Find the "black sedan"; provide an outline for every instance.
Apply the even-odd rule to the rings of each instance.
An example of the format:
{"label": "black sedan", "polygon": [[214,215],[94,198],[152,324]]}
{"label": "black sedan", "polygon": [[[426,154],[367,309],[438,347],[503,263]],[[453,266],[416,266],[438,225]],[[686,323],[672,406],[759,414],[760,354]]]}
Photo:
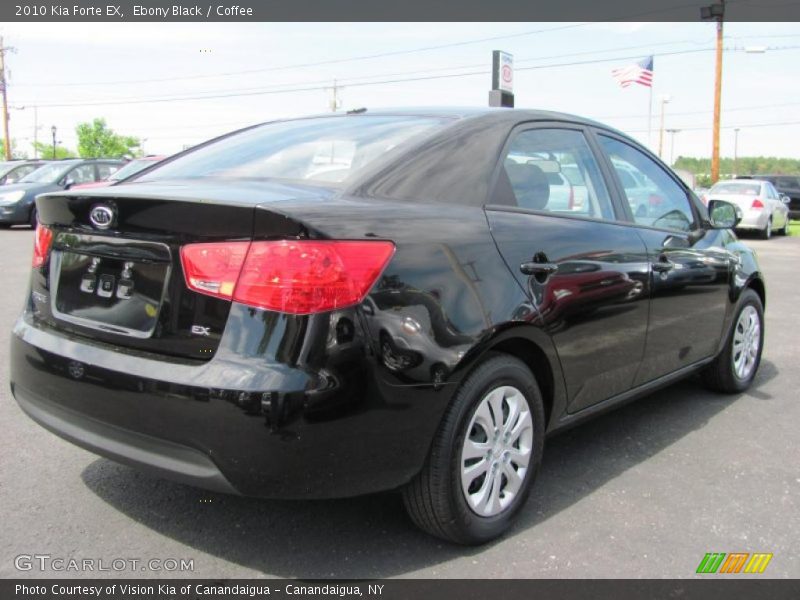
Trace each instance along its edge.
{"label": "black sedan", "polygon": [[[738,393],[753,383],[763,348],[765,287],[755,256],[730,230],[736,223],[735,207],[719,200],[704,208],[682,181],[646,149],[616,130],[576,117],[538,110],[468,110],[371,111],[273,122],[242,130],[184,152],[117,187],[46,194],[37,200],[39,214],[29,296],[12,335],[11,386],[18,403],[33,419],[60,436],[99,454],[182,482],[230,493],[279,498],[333,498],[399,488],[414,522],[436,536],[461,543],[481,543],[500,535],[523,506],[541,462],[546,436],[695,372],[719,392]],[[622,173],[647,183],[648,197],[627,198]],[[561,171],[572,174],[571,196],[550,187]]]}

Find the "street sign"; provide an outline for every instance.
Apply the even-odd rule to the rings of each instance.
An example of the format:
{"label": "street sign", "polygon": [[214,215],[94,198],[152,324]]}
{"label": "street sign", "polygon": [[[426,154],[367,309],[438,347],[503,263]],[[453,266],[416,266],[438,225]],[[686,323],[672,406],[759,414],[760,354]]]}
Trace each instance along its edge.
{"label": "street sign", "polygon": [[513,65],[513,56],[509,53],[503,51],[493,50],[492,89],[490,92],[489,99],[490,106],[514,107],[513,82],[514,78]]}
{"label": "street sign", "polygon": [[505,92],[513,93],[513,55],[504,52],[500,52],[499,78],[498,89]]}

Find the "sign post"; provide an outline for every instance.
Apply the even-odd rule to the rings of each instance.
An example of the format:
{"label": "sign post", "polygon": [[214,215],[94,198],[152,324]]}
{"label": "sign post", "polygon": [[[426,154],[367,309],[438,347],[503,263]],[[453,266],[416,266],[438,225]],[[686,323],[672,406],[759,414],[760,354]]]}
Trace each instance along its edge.
{"label": "sign post", "polygon": [[489,106],[494,107],[514,107],[513,82],[514,77],[513,66],[513,56],[506,52],[495,50],[493,53],[492,88],[489,94]]}

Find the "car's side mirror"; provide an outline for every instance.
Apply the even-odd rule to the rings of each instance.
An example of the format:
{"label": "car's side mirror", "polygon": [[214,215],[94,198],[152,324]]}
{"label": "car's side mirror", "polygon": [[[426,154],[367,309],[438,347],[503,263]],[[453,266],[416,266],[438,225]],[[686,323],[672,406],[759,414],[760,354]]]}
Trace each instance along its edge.
{"label": "car's side mirror", "polygon": [[708,211],[710,224],[713,229],[731,229],[735,227],[741,219],[741,214],[738,208],[732,203],[720,200],[709,200]]}
{"label": "car's side mirror", "polygon": [[788,195],[782,194],[780,197],[782,203],[786,204],[790,204],[791,200],[791,199]]}
{"label": "car's side mirror", "polygon": [[68,190],[69,189],[74,185],[75,185],[75,181],[72,179],[67,179],[64,184],[64,188]]}

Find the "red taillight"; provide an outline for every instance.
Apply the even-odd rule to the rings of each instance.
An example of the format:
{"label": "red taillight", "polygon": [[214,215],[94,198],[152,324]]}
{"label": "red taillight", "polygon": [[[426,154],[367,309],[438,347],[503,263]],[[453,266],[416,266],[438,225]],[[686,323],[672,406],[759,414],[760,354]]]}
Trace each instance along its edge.
{"label": "red taillight", "polygon": [[32,266],[35,268],[41,267],[46,261],[51,246],[53,235],[52,230],[40,224],[38,224],[35,233],[34,248]]}
{"label": "red taillight", "polygon": [[181,258],[185,280],[188,287],[194,291],[213,296],[228,299],[233,298],[233,292],[251,242],[226,242],[224,243],[203,243],[187,245],[181,248]]}
{"label": "red taillight", "polygon": [[237,301],[254,307],[294,314],[307,314],[326,311],[348,306],[361,302],[388,262],[394,251],[394,244],[384,241],[338,241],[286,240],[287,241],[241,242],[210,244],[194,244],[183,247],[181,253],[187,286],[198,292]]}
{"label": "red taillight", "polygon": [[760,199],[757,198],[753,200],[751,207],[751,208],[755,210],[760,210],[764,208],[764,204],[763,203]]}

